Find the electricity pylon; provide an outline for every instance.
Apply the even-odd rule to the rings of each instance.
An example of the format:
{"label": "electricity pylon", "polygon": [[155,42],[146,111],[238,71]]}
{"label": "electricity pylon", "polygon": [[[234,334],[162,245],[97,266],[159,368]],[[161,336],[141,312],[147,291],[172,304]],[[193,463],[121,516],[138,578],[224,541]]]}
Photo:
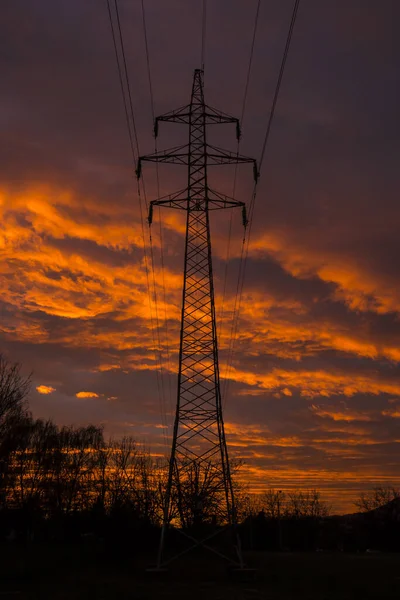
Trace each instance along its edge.
{"label": "electricity pylon", "polygon": [[[255,182],[258,177],[256,160],[208,144],[206,137],[207,126],[218,124],[235,124],[236,136],[240,140],[239,120],[204,104],[203,71],[196,69],[194,75],[190,104],[155,118],[154,133],[157,138],[160,122],[184,124],[189,126],[189,144],[139,157],[137,173],[139,179],[143,161],[184,165],[188,167],[188,184],[185,189],[150,202],[149,221],[151,225],[154,206],[168,207],[186,211],[186,233],[178,379],[177,401],[164,510],[164,517],[159,549],[157,568],[161,568],[179,555],[195,547],[202,546],[226,558],[231,562],[243,566],[239,540],[237,536],[235,501],[223,421],[219,372],[209,216],[209,210],[242,207],[243,223],[247,224],[245,204],[211,189],[208,183],[207,170],[210,165],[252,163]],[[168,560],[164,558],[165,534],[171,522],[176,524],[191,545]],[[233,544],[236,548],[237,556],[234,561],[209,544],[215,543],[215,536],[227,527],[234,527]]]}

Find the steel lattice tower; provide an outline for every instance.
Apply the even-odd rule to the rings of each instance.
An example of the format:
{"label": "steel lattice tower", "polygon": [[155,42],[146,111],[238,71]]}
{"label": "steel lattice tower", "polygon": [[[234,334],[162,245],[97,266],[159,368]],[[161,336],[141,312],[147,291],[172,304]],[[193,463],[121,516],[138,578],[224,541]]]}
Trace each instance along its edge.
{"label": "steel lattice tower", "polygon": [[[203,70],[195,69],[190,104],[156,118],[153,130],[157,138],[159,122],[186,124],[189,128],[189,144],[138,158],[137,178],[140,178],[142,161],[187,165],[188,171],[188,184],[186,189],[150,202],[149,221],[151,225],[153,208],[157,205],[186,211],[187,215],[179,360],[177,401],[164,511],[164,521],[158,557],[158,569],[168,562],[164,558],[165,533],[171,521],[179,524],[179,529],[194,548],[201,545],[221,555],[221,552],[210,546],[210,540],[226,526],[236,526],[235,503],[222,412],[218,357],[209,214],[210,210],[241,207],[243,212],[243,222],[246,226],[246,213],[245,204],[211,189],[208,184],[207,169],[210,165],[253,163],[255,181],[258,177],[256,160],[208,144],[206,134],[208,125],[232,123],[236,126],[236,137],[240,138],[239,120],[208,106],[204,103]],[[240,547],[236,546],[240,565],[242,565]]]}

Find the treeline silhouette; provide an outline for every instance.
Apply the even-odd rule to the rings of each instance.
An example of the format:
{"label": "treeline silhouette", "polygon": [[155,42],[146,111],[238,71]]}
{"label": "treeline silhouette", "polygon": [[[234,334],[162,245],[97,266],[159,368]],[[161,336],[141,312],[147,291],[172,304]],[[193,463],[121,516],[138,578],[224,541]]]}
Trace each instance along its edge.
{"label": "treeline silhouette", "polygon": [[[32,419],[26,402],[32,380],[21,375],[21,367],[0,356],[0,539],[4,542],[96,542],[120,552],[154,550],[158,542],[164,503],[168,466],[166,460],[156,459],[131,437],[105,440],[102,428],[92,425],[84,427],[66,426],[59,427],[50,420]],[[330,510],[317,490],[287,492],[271,489],[261,495],[250,495],[245,485],[240,483],[240,463],[232,465],[236,476],[235,481],[239,526],[244,549],[256,551],[275,550],[342,550],[361,551],[370,549],[399,550],[399,526],[398,495],[395,489],[377,488],[369,495],[361,496],[359,502],[360,513],[343,517],[330,516]],[[195,464],[182,488],[178,514],[172,515],[189,528],[193,525],[198,501],[198,491],[201,487],[204,525],[214,523],[221,490],[220,482],[215,482],[208,473],[200,473]]]}
{"label": "treeline silhouette", "polygon": [[35,420],[25,416],[13,430],[8,442],[7,454],[2,456],[0,519],[8,536],[28,539],[71,540],[90,533],[95,536],[112,537],[119,532],[120,537],[131,537],[133,531],[144,532],[158,526],[161,513],[164,469],[159,469],[148,453],[137,448],[133,439],[126,438],[105,443],[101,428],[92,426],[84,427],[58,427],[50,421]]}
{"label": "treeline silhouette", "polygon": [[242,537],[245,549],[262,551],[287,550],[296,551],[324,551],[357,552],[388,551],[400,551],[400,504],[399,491],[392,488],[377,487],[367,494],[363,494],[355,504],[360,512],[346,515],[330,515],[327,505],[321,501],[317,491],[299,492],[283,494],[279,497],[280,515],[277,506],[277,492],[271,489],[256,499],[256,503],[262,506],[261,510],[252,510],[242,524]]}

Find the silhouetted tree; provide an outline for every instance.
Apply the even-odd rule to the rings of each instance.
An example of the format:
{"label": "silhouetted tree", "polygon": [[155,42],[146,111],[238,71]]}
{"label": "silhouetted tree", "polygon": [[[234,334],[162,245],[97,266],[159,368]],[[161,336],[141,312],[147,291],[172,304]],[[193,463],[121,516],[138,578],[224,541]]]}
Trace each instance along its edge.
{"label": "silhouetted tree", "polygon": [[275,490],[274,488],[270,488],[262,494],[260,499],[262,507],[266,517],[274,519],[279,519],[287,512],[286,505],[287,501],[287,497],[285,493],[281,490]]}
{"label": "silhouetted tree", "polygon": [[21,429],[21,422],[29,419],[27,408],[27,398],[31,384],[31,378],[23,376],[21,372],[21,365],[14,363],[8,361],[4,356],[0,354],[0,505],[4,506],[6,502],[6,490],[9,473],[9,468],[10,456],[14,449]]}
{"label": "silhouetted tree", "polygon": [[366,545],[369,548],[384,550],[398,550],[400,546],[400,490],[390,486],[377,486],[368,493],[363,493],[355,504],[362,513],[358,528],[363,527]]}
{"label": "silhouetted tree", "polygon": [[11,462],[9,482],[9,497],[14,507],[19,508],[35,504],[43,507],[47,500],[46,496],[49,480],[52,476],[52,469],[54,445],[58,431],[56,426],[50,421],[37,420],[27,417],[20,421],[14,432],[14,447],[11,457]]}
{"label": "silhouetted tree", "polygon": [[27,414],[27,398],[31,385],[31,376],[26,377],[21,374],[21,365],[17,363],[10,363],[4,356],[0,354],[0,440],[2,441],[6,438],[7,434],[17,420]]}
{"label": "silhouetted tree", "polygon": [[[215,466],[210,462],[188,461],[187,466],[181,465],[179,484],[173,487],[176,495],[179,486],[180,494],[172,498],[172,505],[177,512],[171,514],[171,520],[178,518],[183,528],[189,528],[206,524],[221,525],[226,522],[226,504],[224,478],[220,468]],[[232,461],[230,466],[232,479],[239,507],[241,503],[239,498],[242,487],[237,476],[241,463],[237,461]]]}
{"label": "silhouetted tree", "polygon": [[244,485],[242,490],[239,489],[239,493],[237,493],[235,498],[238,514],[238,518],[239,522],[249,518],[257,516],[264,508],[263,495],[248,492]]}
{"label": "silhouetted tree", "polygon": [[102,428],[91,425],[84,427],[62,427],[59,431],[52,450],[51,483],[48,489],[48,505],[52,514],[68,514],[72,512],[89,508],[95,500],[93,493],[97,479],[99,458],[104,445],[103,432]]}
{"label": "silhouetted tree", "polygon": [[285,512],[287,516],[294,518],[306,518],[304,517],[320,518],[327,517],[330,512],[330,507],[326,502],[322,501],[320,492],[315,489],[310,490],[292,491],[288,493],[288,498],[286,503]]}
{"label": "silhouetted tree", "polygon": [[375,486],[370,492],[361,494],[359,498],[355,503],[356,507],[362,512],[368,512],[388,504],[390,502],[400,497],[400,490],[390,486],[385,487],[383,486]]}
{"label": "silhouetted tree", "polygon": [[[2,522],[14,522],[18,535],[32,540],[37,531],[46,529],[51,537],[79,536],[83,533],[95,531],[110,541],[110,549],[122,541],[122,548],[137,538],[139,547],[162,522],[169,468],[168,460],[155,458],[130,436],[105,442],[102,428],[93,425],[59,427],[49,420],[33,419],[27,409],[26,400],[30,385],[30,378],[23,378],[20,365],[9,363],[0,355],[0,487],[3,514]],[[315,548],[319,523],[330,511],[317,490],[285,492],[271,488],[261,495],[250,494],[239,476],[241,461],[231,461],[231,468],[238,522],[242,522],[248,545],[256,550],[283,548],[283,537],[295,548]],[[179,484],[180,494],[172,498],[170,519],[188,529],[224,525],[226,520],[224,480],[221,471],[212,464],[189,461],[182,470]],[[375,488],[372,495],[361,497],[363,509],[380,506],[399,495],[394,489]],[[177,487],[173,485],[173,493],[177,494]]]}

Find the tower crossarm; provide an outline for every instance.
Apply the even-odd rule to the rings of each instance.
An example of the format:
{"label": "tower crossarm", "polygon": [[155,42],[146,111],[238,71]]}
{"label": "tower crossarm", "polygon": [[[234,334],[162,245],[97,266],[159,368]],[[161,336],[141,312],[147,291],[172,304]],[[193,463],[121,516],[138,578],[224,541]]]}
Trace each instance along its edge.
{"label": "tower crossarm", "polygon": [[[257,183],[259,176],[257,161],[253,158],[249,157],[215,146],[209,144],[205,144],[204,158],[208,166],[230,164],[253,164],[253,176],[256,183]],[[142,176],[142,161],[175,164],[189,166],[191,158],[191,156],[188,150],[190,146],[186,144],[139,157],[136,172],[138,179]]]}
{"label": "tower crossarm", "polygon": [[[174,193],[170,194],[150,202],[148,220],[151,226],[153,215],[153,211],[155,206],[165,207],[182,210],[188,210],[189,190],[187,188]],[[246,204],[244,203],[210,188],[208,188],[208,210],[219,210],[229,208],[242,208],[243,220],[243,225],[247,227]],[[200,210],[195,205],[191,205],[189,210]]]}
{"label": "tower crossarm", "polygon": [[236,164],[243,164],[247,163],[253,165],[253,174],[255,182],[258,182],[259,174],[257,162],[254,158],[249,157],[208,144],[207,145],[207,163],[209,166],[213,165]]}
{"label": "tower crossarm", "polygon": [[[205,144],[205,158],[208,165],[239,164],[253,164],[254,179],[257,181],[259,176],[257,161],[252,158],[208,144]],[[188,144],[171,148],[139,157],[136,172],[137,177],[140,178],[142,170],[142,161],[175,164],[189,166],[190,156],[188,152]]]}
{"label": "tower crossarm", "polygon": [[[239,119],[229,115],[210,106],[204,104],[204,111],[203,116],[205,125],[220,124],[234,124],[236,127],[236,137],[239,142],[241,135],[241,131]],[[154,134],[156,138],[158,136],[159,126],[159,122],[166,122],[190,125],[191,109],[191,105],[188,105],[156,117],[154,124]]]}
{"label": "tower crossarm", "polygon": [[236,127],[236,137],[239,142],[241,135],[241,131],[240,122],[238,118],[229,115],[225,113],[210,106],[206,105],[205,108],[205,113],[206,125],[219,124],[234,124]]}
{"label": "tower crossarm", "polygon": [[151,162],[166,163],[173,164],[188,165],[189,163],[188,144],[179,146],[156,152],[148,155],[142,156],[138,158],[136,173],[138,180],[141,176],[142,166],[142,161]]}
{"label": "tower crossarm", "polygon": [[158,135],[159,122],[166,122],[186,124],[188,125],[190,121],[190,104],[185,106],[174,110],[164,114],[156,117],[154,123],[154,136],[157,137]]}

